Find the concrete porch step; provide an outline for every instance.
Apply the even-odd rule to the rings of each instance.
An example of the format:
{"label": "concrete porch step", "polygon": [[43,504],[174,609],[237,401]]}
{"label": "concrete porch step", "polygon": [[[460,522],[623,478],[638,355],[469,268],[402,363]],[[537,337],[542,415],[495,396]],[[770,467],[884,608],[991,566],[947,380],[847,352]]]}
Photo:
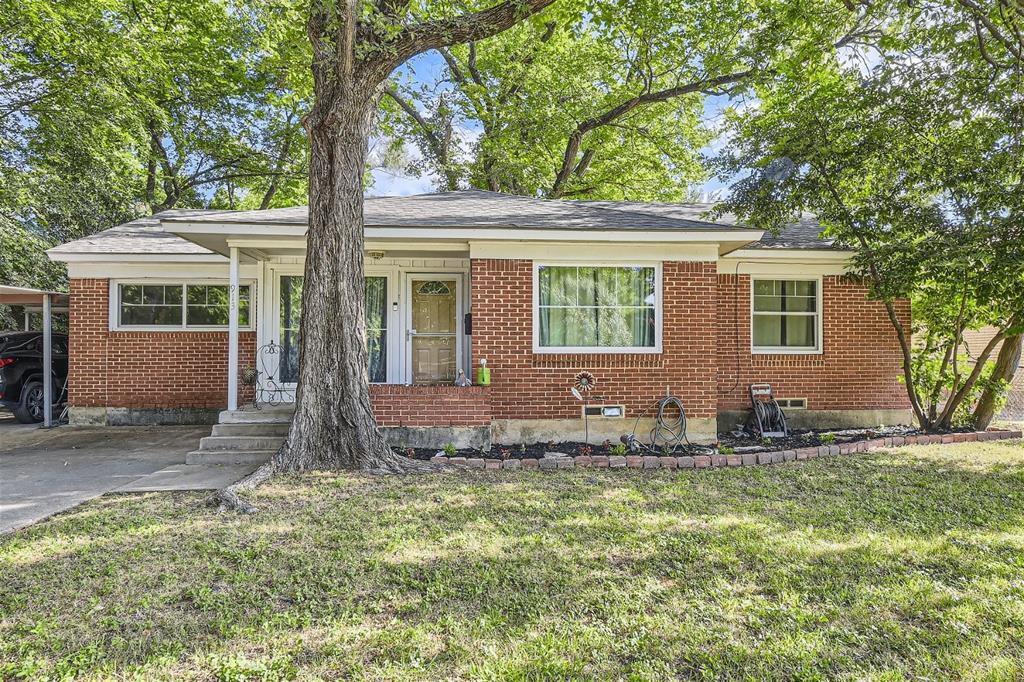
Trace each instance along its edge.
{"label": "concrete porch step", "polygon": [[271,436],[284,437],[287,435],[290,423],[286,422],[271,422],[267,423],[227,423],[214,425],[212,431],[212,436]]}
{"label": "concrete porch step", "polygon": [[219,419],[219,424],[289,424],[294,416],[294,408],[290,406],[265,407],[259,410],[252,408],[231,411],[227,410],[220,412]]}
{"label": "concrete porch step", "polygon": [[199,451],[224,450],[240,451],[259,450],[276,450],[284,442],[284,436],[272,436],[240,435],[238,436],[207,436],[200,440]]}
{"label": "concrete porch step", "polygon": [[187,453],[185,463],[189,465],[215,464],[222,465],[258,465],[267,461],[276,453],[276,449],[272,450],[250,450],[246,451],[220,450],[198,450]]}

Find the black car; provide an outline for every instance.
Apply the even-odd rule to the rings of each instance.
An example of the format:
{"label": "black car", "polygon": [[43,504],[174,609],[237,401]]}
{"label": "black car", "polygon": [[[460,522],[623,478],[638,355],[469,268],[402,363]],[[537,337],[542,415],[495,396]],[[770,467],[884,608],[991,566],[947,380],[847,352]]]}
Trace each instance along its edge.
{"label": "black car", "polygon": [[[34,423],[43,421],[43,334],[37,331],[0,332],[0,406],[10,408],[20,423]],[[68,339],[66,335],[54,333],[52,337],[52,361],[54,416],[58,414],[66,399],[64,390],[68,371]]]}

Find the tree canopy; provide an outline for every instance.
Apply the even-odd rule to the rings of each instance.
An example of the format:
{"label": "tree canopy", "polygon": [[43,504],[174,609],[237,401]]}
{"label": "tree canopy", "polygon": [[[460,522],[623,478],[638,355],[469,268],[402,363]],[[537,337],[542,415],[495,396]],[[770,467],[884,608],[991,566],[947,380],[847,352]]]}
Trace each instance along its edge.
{"label": "tree canopy", "polygon": [[[732,116],[734,138],[720,165],[726,176],[743,175],[722,211],[732,209],[757,224],[777,229],[803,211],[815,212],[829,235],[857,250],[851,272],[866,278],[874,296],[885,302],[905,353],[905,382],[921,426],[945,428],[985,383],[985,366],[997,341],[1024,330],[1024,181],[1022,64],[1014,46],[984,33],[985,22],[996,21],[961,3],[878,3],[854,8],[875,34],[870,42],[835,55],[826,54],[760,89],[756,108]],[[968,361],[962,351],[964,331],[990,325],[997,329],[996,337],[978,357]],[[906,328],[893,312],[895,299],[914,298],[914,328]],[[911,332],[923,339],[921,348],[912,347]]]}

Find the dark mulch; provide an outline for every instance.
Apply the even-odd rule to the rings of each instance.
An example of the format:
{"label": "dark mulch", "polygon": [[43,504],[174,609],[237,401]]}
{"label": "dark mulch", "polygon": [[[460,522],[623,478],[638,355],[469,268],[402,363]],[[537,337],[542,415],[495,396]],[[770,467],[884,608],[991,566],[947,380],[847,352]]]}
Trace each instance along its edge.
{"label": "dark mulch", "polygon": [[[719,434],[719,442],[710,447],[730,448],[738,452],[749,452],[792,449],[853,442],[883,437],[915,435],[919,430],[908,426],[895,426],[869,429],[856,429],[829,431],[825,430],[817,431],[807,429],[791,431],[788,437],[763,439],[751,433],[736,431]],[[513,445],[494,445],[487,451],[472,449],[458,449],[452,456],[504,459],[539,459],[549,452],[556,452],[571,456],[631,454],[615,447],[621,444],[613,441],[605,441],[601,443],[555,442]],[[664,455],[709,454],[709,446],[694,444],[677,448],[671,454],[661,450],[653,451],[643,447],[638,454],[651,455]],[[422,460],[427,460],[443,451],[436,448],[395,448],[398,452]]]}

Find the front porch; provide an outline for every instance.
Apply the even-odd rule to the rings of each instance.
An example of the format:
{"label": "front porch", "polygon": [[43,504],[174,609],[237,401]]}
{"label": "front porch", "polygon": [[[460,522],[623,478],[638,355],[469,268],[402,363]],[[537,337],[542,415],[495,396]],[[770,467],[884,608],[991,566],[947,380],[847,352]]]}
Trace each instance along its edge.
{"label": "front porch", "polygon": [[[365,304],[369,381],[376,386],[430,387],[454,385],[461,373],[471,377],[470,266],[468,247],[425,245],[398,248],[367,248],[365,259]],[[301,329],[305,250],[289,240],[226,240],[229,259],[228,381],[227,410],[240,408],[239,386],[250,383],[256,402],[280,403],[293,401],[298,379],[298,358]],[[247,330],[255,331],[256,343],[253,366],[239,362],[239,335]]]}
{"label": "front porch", "polygon": [[[489,449],[491,444],[491,409],[489,388],[480,386],[465,387],[451,386],[412,386],[371,384],[370,393],[374,412],[386,439],[395,447],[438,448],[451,444],[458,448]],[[198,450],[188,453],[187,464],[257,464],[268,460],[284,441],[294,412],[293,402],[273,405],[248,404],[238,409],[222,411],[209,436],[202,439]]]}

